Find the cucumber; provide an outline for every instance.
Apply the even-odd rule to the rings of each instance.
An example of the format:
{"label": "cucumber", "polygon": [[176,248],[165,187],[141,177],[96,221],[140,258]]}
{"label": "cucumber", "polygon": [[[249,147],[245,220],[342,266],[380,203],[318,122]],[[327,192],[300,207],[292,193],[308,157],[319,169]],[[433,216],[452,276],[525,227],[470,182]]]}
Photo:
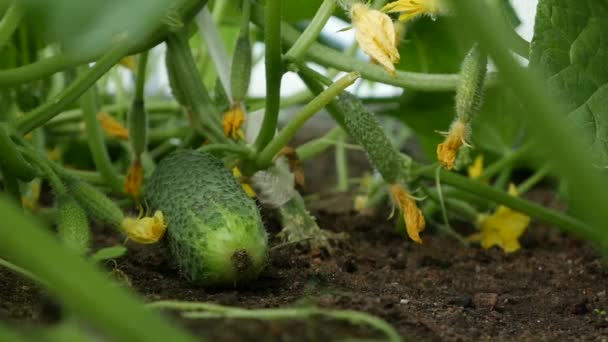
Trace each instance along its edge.
{"label": "cucumber", "polygon": [[244,191],[220,160],[208,153],[186,150],[180,150],[171,154],[159,163],[144,189],[144,198],[151,209],[163,211],[168,228],[168,239],[171,252],[181,273],[190,281],[206,286],[233,285],[255,279],[266,264],[268,240],[257,205]]}

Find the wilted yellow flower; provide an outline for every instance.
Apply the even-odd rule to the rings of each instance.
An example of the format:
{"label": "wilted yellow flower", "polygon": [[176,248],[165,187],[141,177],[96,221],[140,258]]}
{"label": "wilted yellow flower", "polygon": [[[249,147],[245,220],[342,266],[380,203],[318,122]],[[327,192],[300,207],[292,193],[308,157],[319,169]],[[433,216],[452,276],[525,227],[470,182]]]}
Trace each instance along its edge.
{"label": "wilted yellow flower", "polygon": [[417,206],[416,202],[407,192],[401,184],[391,184],[390,190],[393,201],[399,208],[403,215],[408,235],[412,240],[418,243],[422,243],[419,233],[425,229],[425,220],[421,211]]}
{"label": "wilted yellow flower", "polygon": [[138,204],[139,202],[139,197],[141,190],[143,179],[143,168],[140,160],[136,159],[129,167],[127,175],[125,179],[125,192],[133,197]]}
{"label": "wilted yellow flower", "polygon": [[244,134],[241,127],[245,121],[245,116],[242,107],[238,102],[227,111],[223,115],[223,120],[222,124],[224,133],[227,137],[231,137],[233,140],[242,139],[244,138]]}
{"label": "wilted yellow flower", "polygon": [[394,75],[395,71],[394,64],[399,62],[400,56],[396,46],[396,37],[395,28],[390,17],[381,11],[371,9],[366,4],[356,3],[352,5],[350,12],[353,25],[356,30],[356,39],[361,49],[375,61],[384,67],[390,74]]}
{"label": "wilted yellow flower", "polygon": [[448,9],[447,6],[443,0],[397,0],[386,5],[381,9],[388,13],[401,13],[399,17],[399,21],[407,21],[422,15],[429,15],[434,16],[448,13]]}
{"label": "wilted yellow flower", "polygon": [[439,144],[437,147],[437,155],[438,159],[447,170],[451,170],[453,168],[457,153],[462,145],[468,146],[466,141],[470,134],[470,127],[469,125],[458,120],[456,120],[451,126],[443,143]]}
{"label": "wilted yellow flower", "polygon": [[[524,233],[530,222],[530,217],[524,214],[515,211],[507,207],[501,205],[492,215],[479,215],[478,222],[481,229],[480,233],[470,235],[469,240],[479,242],[484,249],[488,249],[494,246],[498,246],[508,253],[513,252],[521,248],[518,238]],[[509,185],[509,193],[513,196],[517,196],[517,188],[512,184]]]}
{"label": "wilted yellow flower", "polygon": [[145,244],[157,243],[165,234],[167,227],[164,221],[164,214],[160,211],[156,211],[153,217],[133,218],[128,217],[123,220],[122,224],[122,228],[128,237],[130,239],[138,243]]}
{"label": "wilted yellow flower", "polygon": [[97,116],[97,119],[103,131],[109,136],[114,137],[118,139],[125,140],[129,140],[129,134],[127,129],[119,122],[113,117],[104,112],[100,112]]}
{"label": "wilted yellow flower", "polygon": [[468,174],[469,178],[474,179],[478,178],[482,175],[484,162],[483,155],[479,154],[475,159],[472,165],[468,167]]}

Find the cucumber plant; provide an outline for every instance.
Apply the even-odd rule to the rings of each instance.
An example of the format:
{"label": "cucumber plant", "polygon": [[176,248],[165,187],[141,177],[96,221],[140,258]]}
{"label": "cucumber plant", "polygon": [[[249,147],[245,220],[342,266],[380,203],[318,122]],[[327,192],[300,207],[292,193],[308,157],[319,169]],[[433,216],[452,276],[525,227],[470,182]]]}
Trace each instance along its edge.
{"label": "cucumber plant", "polygon": [[[608,235],[601,228],[606,219],[600,204],[606,202],[604,168],[608,153],[604,143],[606,103],[606,42],[600,38],[608,26],[607,2],[567,4],[565,0],[540,0],[533,43],[529,44],[514,32],[513,10],[506,1],[474,2],[450,0],[396,0],[392,1],[328,0],[317,2],[254,1],[134,0],[117,9],[101,2],[14,0],[0,5],[0,167],[2,189],[18,204],[33,181],[48,183],[54,202],[46,209],[66,252],[89,258],[93,251],[89,219],[113,227],[136,244],[168,243],[173,260],[186,280],[204,286],[233,286],[256,280],[267,263],[270,248],[261,213],[273,211],[282,228],[278,238],[335,253],[334,242],[345,235],[319,228],[302,195],[301,161],[311,161],[325,150],[335,147],[340,191],[350,190],[345,153],[347,138],[364,150],[378,176],[366,202],[398,208],[409,239],[422,244],[421,232],[428,226],[451,234],[461,241],[478,240],[484,248],[496,245],[511,253],[522,247],[518,239],[533,218],[582,236],[608,251]],[[566,214],[537,204],[521,196],[544,179],[561,183],[572,210]],[[325,135],[294,150],[291,140],[323,108],[331,114],[334,127]],[[352,23],[357,44],[343,50],[323,28],[333,15]],[[363,96],[352,84],[371,81],[404,89],[397,97]],[[403,141],[404,125],[389,131],[382,116],[397,116],[424,146],[422,154]],[[7,250],[57,285],[62,279],[46,272],[39,257],[29,260],[0,240],[0,251]],[[137,54],[133,88],[123,85],[119,61]],[[152,93],[159,59],[165,61],[168,97]],[[296,73],[308,89],[292,96],[283,96],[288,72]],[[466,221],[480,231],[466,239],[449,225],[455,219]],[[105,131],[100,118],[110,118],[121,139]],[[532,171],[517,187],[513,175],[513,169]],[[279,125],[283,108],[295,107],[295,114],[283,125]],[[253,76],[260,58],[264,57],[264,83]],[[310,19],[304,30],[295,29],[295,20]],[[529,66],[516,61],[513,52],[530,61]],[[252,91],[265,88],[264,98],[255,98]],[[450,126],[444,142],[436,132]],[[154,48],[162,43],[166,47],[164,57]],[[567,35],[552,35],[560,24]],[[257,43],[264,43],[263,55],[258,53]],[[32,234],[51,247],[45,236]],[[19,217],[9,204],[5,210]],[[367,57],[356,56],[357,46]],[[490,59],[497,70],[488,68]]]}

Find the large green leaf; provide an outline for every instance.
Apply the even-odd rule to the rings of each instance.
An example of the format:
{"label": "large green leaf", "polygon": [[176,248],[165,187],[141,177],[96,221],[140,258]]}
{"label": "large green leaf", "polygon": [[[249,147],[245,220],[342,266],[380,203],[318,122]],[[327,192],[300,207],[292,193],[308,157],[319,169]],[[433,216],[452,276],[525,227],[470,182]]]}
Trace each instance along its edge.
{"label": "large green leaf", "polygon": [[597,164],[605,167],[608,163],[608,37],[608,0],[541,0],[538,6],[536,22],[531,54],[531,66],[539,71],[546,81],[548,90],[556,99],[560,99],[569,111],[569,120],[586,132],[584,138]]}

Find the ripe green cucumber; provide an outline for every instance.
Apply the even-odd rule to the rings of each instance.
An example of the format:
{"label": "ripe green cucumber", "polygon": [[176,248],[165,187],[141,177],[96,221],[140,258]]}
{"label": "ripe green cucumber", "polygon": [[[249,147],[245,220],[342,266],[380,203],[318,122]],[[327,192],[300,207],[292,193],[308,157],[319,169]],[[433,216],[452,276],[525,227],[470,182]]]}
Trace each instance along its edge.
{"label": "ripe green cucumber", "polygon": [[173,257],[182,274],[190,281],[207,286],[233,285],[255,279],[264,267],[267,256],[267,237],[257,205],[244,191],[221,161],[210,154],[189,150],[182,150],[173,153],[159,163],[144,190],[144,198],[152,210],[162,210],[167,224],[168,240]]}

